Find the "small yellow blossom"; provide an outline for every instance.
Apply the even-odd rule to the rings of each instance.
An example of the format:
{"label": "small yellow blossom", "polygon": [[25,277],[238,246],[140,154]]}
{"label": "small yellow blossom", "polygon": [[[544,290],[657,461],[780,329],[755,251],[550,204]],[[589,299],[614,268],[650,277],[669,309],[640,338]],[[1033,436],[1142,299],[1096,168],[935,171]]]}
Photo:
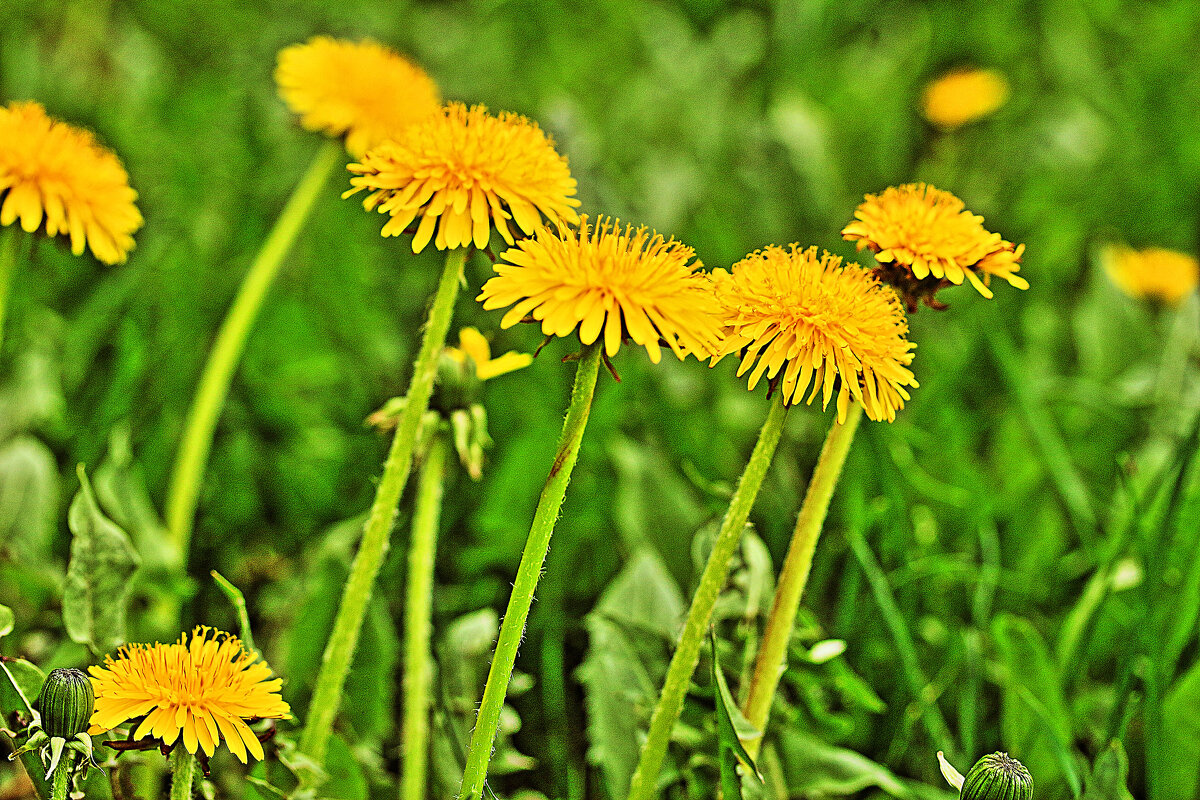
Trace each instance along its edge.
{"label": "small yellow blossom", "polygon": [[922,99],[922,111],[927,120],[939,128],[952,130],[992,114],[1006,102],[1010,91],[1008,81],[998,71],[983,69],[961,69],[952,71],[926,85]]}
{"label": "small yellow blossom", "polygon": [[346,150],[357,159],[383,140],[397,136],[409,125],[438,111],[440,99],[437,85],[424,71],[390,49],[370,40],[352,41],[317,35],[305,43],[292,45],[280,51],[275,76],[280,95],[307,130],[323,132],[331,136],[345,136]]}
{"label": "small yellow blossom", "polygon": [[627,336],[646,349],[653,363],[661,361],[661,342],[665,342],[681,361],[689,352],[707,358],[719,344],[718,308],[708,281],[690,247],[643,228],[621,227],[617,221],[599,216],[593,225],[584,217],[578,230],[542,228],[536,237],[525,239],[502,254],[494,276],[484,285],[478,298],[488,310],[512,306],[500,323],[506,329],[530,315],[541,324],[545,335],[568,336],[577,329],[583,345],[593,344],[603,333],[606,352],[611,358]]}
{"label": "small yellow blossom", "polygon": [[519,115],[504,113],[492,117],[482,105],[469,108],[460,103],[449,103],[441,112],[414,124],[396,139],[386,141],[366,154],[361,163],[350,165],[352,189],[342,195],[346,198],[364,189],[369,191],[363,207],[392,215],[381,231],[383,236],[398,236],[419,219],[411,247],[418,253],[432,240],[438,249],[450,249],[472,245],[480,249],[487,247],[493,225],[508,245],[515,242],[509,219],[529,236],[546,220],[551,224],[577,224],[576,181],[571,177],[566,159],[555,151],[553,142],[536,124]]}
{"label": "small yellow blossom", "polygon": [[127,172],[112,152],[98,144],[91,133],[48,117],[40,103],[18,102],[0,109],[0,225],[10,225],[19,220],[25,232],[33,233],[44,223],[47,236],[68,235],[73,255],[82,255],[86,244],[97,259],[107,264],[123,263],[134,246],[133,233],[143,225],[143,218],[135,203],[137,194],[129,185]]}
{"label": "small yellow blossom", "polygon": [[1187,296],[1195,291],[1200,280],[1200,267],[1195,257],[1177,251],[1156,247],[1138,250],[1122,245],[1111,245],[1103,249],[1101,259],[1107,273],[1116,286],[1131,297],[1152,299],[1176,306]]}
{"label": "small yellow blossom", "polygon": [[716,295],[724,308],[725,340],[713,363],[732,353],[742,352],[739,377],[753,368],[747,384],[752,391],[761,378],[780,379],[779,388],[786,404],[798,403],[811,385],[808,404],[821,392],[826,408],[838,384],[837,409],[839,421],[844,421],[852,399],[862,404],[869,419],[892,421],[909,396],[905,387],[918,385],[910,368],[913,345],[907,341],[907,320],[896,293],[868,270],[812,247],[802,250],[793,244],[788,250],[773,245],[750,254],[727,271],[722,269],[712,271]]}
{"label": "small yellow blossom", "polygon": [[469,356],[475,367],[476,377],[482,382],[532,365],[533,355],[511,351],[492,359],[489,342],[475,327],[465,327],[459,333],[459,347],[445,347],[445,353],[459,364],[464,364]]}
{"label": "small yellow blossom", "polygon": [[243,763],[247,763],[247,753],[260,761],[264,756],[262,745],[245,720],[261,718],[277,719],[290,717],[290,707],[280,698],[281,679],[275,678],[266,663],[244,650],[239,638],[203,626],[194,630],[189,644],[182,634],[176,644],[126,645],[114,657],[106,657],[104,666],[89,667],[96,705],[91,721],[91,733],[106,732],[126,722],[138,721],[132,733],[134,740],[150,736],[171,747],[179,738],[188,752],[194,754],[201,750],[210,758],[223,737],[231,752]]}

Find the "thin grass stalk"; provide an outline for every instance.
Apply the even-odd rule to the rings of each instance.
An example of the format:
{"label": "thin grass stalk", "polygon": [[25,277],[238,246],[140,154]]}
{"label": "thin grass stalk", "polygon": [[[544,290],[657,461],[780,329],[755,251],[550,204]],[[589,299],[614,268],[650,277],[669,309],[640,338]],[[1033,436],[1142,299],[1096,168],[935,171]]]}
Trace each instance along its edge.
{"label": "thin grass stalk", "polygon": [[732,498],[692,601],[681,637],[671,660],[660,696],[652,715],[647,739],[643,744],[631,782],[629,800],[648,800],[656,795],[657,779],[668,748],[671,732],[681,712],[685,697],[697,664],[716,601],[728,575],[731,559],[742,537],[748,517],[761,486],[781,435],[787,409],[781,395],[771,405],[757,442]]}
{"label": "thin grass stalk", "polygon": [[429,313],[420,351],[414,365],[413,377],[363,534],[327,644],[298,748],[319,766],[323,765],[329,740],[374,583],[385,556],[399,501],[411,470],[413,452],[423,417],[428,408],[440,355],[450,326],[467,252],[465,247],[449,251]]}
{"label": "thin grass stalk", "polygon": [[602,341],[585,346],[579,362],[571,398],[555,458],[538,503],[501,628],[468,751],[459,798],[481,798],[509,682],[554,528],[577,457],[590,411],[602,353]]}
{"label": "thin grass stalk", "polygon": [[438,434],[434,438],[420,468],[414,510],[406,586],[403,677],[401,789],[401,800],[425,800],[427,793],[431,675],[432,595],[436,548],[447,461],[448,443],[444,435]]}
{"label": "thin grass stalk", "polygon": [[[853,402],[844,423],[835,420],[827,436],[806,492],[780,575],[763,638],[760,644],[749,692],[744,708],[747,719],[757,729],[765,732],[771,705],[786,664],[787,649],[810,572],[815,550],[828,510],[831,499],[863,414],[863,405]],[[751,756],[756,756],[762,740],[760,736],[744,743]]]}
{"label": "thin grass stalk", "polygon": [[186,566],[197,505],[217,422],[227,399],[232,381],[252,327],[260,311],[267,293],[310,214],[315,200],[342,158],[341,144],[330,140],[323,145],[292,194],[253,262],[217,335],[202,374],[186,421],[183,435],[173,468],[166,504],[168,542],[179,566]]}

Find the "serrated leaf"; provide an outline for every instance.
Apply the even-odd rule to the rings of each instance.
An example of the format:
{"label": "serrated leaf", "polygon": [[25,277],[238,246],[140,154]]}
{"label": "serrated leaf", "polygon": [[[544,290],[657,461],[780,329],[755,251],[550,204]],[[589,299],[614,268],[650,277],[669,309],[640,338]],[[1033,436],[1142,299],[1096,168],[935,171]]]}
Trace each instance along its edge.
{"label": "serrated leaf", "polygon": [[82,465],[78,471],[81,487],[68,512],[68,524],[73,536],[63,599],[63,617],[68,634],[73,641],[87,645],[96,652],[108,652],[124,642],[126,605],[130,578],[138,567],[139,558],[125,532],[103,514],[97,503]]}
{"label": "serrated leaf", "polygon": [[[742,783],[737,768],[738,761],[746,766],[761,784],[763,778],[754,761],[744,747],[742,738],[747,732],[757,735],[761,735],[757,730],[743,731],[740,736],[732,714],[741,715],[718,664],[715,636],[710,633],[712,676],[715,688],[714,699],[717,721],[718,747],[718,757],[721,787],[724,798],[742,798]],[[743,718],[743,729],[750,724]]]}

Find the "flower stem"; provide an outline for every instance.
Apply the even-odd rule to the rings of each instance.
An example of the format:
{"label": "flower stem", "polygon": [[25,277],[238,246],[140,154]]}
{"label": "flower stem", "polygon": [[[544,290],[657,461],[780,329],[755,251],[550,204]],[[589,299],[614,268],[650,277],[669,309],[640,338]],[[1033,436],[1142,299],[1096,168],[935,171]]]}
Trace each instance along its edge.
{"label": "flower stem", "polygon": [[[760,645],[745,707],[745,714],[749,722],[760,731],[765,730],[772,702],[786,663],[786,654],[799,606],[808,578],[815,550],[832,496],[863,413],[863,406],[856,402],[851,405],[844,423],[834,422],[827,436],[807,490],[781,572],[763,639]],[[751,756],[756,756],[762,740],[760,736],[744,743]]]}
{"label": "flower stem", "polygon": [[435,435],[420,469],[412,527],[405,609],[405,647],[403,673],[404,705],[402,723],[401,800],[425,800],[428,758],[431,666],[432,592],[436,545],[443,492],[448,443],[444,435]]}
{"label": "flower stem", "polygon": [[643,744],[630,787],[629,800],[646,800],[657,795],[656,782],[668,747],[671,731],[680,714],[691,678],[695,670],[716,601],[727,577],[731,559],[740,541],[750,512],[763,481],[781,435],[787,408],[781,398],[772,404],[753,451],[732,498],[693,598],[680,640],[671,660],[660,696],[652,715],[647,739]]}
{"label": "flower stem", "polygon": [[342,157],[341,145],[330,140],[319,150],[307,171],[296,187],[250,268],[217,335],[196,391],[173,468],[166,506],[168,539],[179,566],[186,564],[200,489],[217,422],[226,400],[235,370],[242,354],[251,328],[258,315],[267,292],[309,215],[317,197]]}
{"label": "flower stem", "polygon": [[193,755],[186,750],[180,741],[176,746],[171,756],[171,768],[172,774],[170,794],[170,800],[191,800],[192,794],[192,787],[195,779],[197,763]]}
{"label": "flower stem", "polygon": [[2,345],[8,298],[10,291],[13,274],[15,270],[21,235],[21,230],[15,223],[0,231],[0,343]]}
{"label": "flower stem", "polygon": [[65,753],[63,758],[56,767],[52,778],[51,793],[50,800],[67,800],[69,784],[69,778],[71,770],[70,763],[72,758],[70,753]]}
{"label": "flower stem", "polygon": [[464,247],[449,252],[429,313],[420,351],[415,362],[412,380],[363,534],[324,654],[298,748],[319,765],[323,765],[329,739],[374,582],[385,555],[399,500],[410,473],[414,446],[431,396],[439,357],[449,329],[467,252]]}
{"label": "flower stem", "polygon": [[560,438],[557,453],[539,500],[502,624],[469,748],[459,798],[463,800],[476,800],[482,796],[489,764],[508,685],[554,528],[576,460],[589,415],[601,358],[602,344],[598,342],[585,347],[579,362],[570,403]]}

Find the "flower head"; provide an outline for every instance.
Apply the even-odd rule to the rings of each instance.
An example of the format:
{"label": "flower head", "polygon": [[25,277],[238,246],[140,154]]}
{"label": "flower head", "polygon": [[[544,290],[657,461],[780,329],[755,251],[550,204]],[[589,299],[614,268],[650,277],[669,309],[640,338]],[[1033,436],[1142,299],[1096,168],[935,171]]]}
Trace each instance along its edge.
{"label": "flower head", "polygon": [[1184,253],[1162,248],[1152,248],[1137,250],[1121,245],[1110,245],[1102,251],[1101,259],[1107,273],[1115,285],[1131,297],[1155,299],[1171,305],[1177,305],[1188,295],[1195,291],[1200,280],[1200,266],[1195,258]]}
{"label": "flower head", "polygon": [[440,102],[438,87],[424,71],[387,47],[370,40],[356,42],[317,35],[304,44],[292,45],[280,51],[275,76],[280,94],[291,110],[301,116],[301,123],[306,129],[346,138],[346,148],[356,159],[384,140],[398,135],[411,123],[437,112]]}
{"label": "flower head", "polygon": [[459,347],[446,347],[444,353],[455,363],[466,365],[470,359],[476,378],[480,381],[485,381],[529,366],[533,360],[532,354],[510,351],[495,358],[491,357],[490,346],[486,338],[475,327],[465,327],[459,333]]}
{"label": "flower head", "polygon": [[500,325],[507,329],[529,315],[540,322],[545,335],[568,336],[578,328],[580,339],[586,346],[596,341],[603,331],[606,354],[615,355],[626,336],[646,349],[653,363],[661,361],[661,340],[682,360],[690,352],[704,358],[713,353],[719,342],[718,308],[707,280],[691,248],[643,228],[620,227],[620,223],[600,216],[590,225],[585,215],[578,230],[543,228],[536,237],[525,239],[502,254],[496,277],[489,279],[478,298],[488,310],[511,306]]}
{"label": "flower head", "polygon": [[856,242],[858,250],[870,248],[880,266],[880,278],[898,288],[912,311],[923,298],[930,306],[939,307],[933,295],[940,289],[950,284],[961,285],[966,278],[986,298],[994,296],[988,287],[992,276],[1001,277],[1016,288],[1027,290],[1029,283],[1017,274],[1025,245],[1016,245],[983,228],[983,218],[965,210],[963,202],[952,194],[921,183],[888,188],[879,195],[867,195],[855,212],[856,219],[842,230],[843,239]]}
{"label": "flower head", "polygon": [[127,721],[140,721],[132,733],[136,740],[150,735],[170,747],[180,736],[187,751],[196,754],[198,747],[211,757],[221,738],[244,764],[248,753],[259,760],[264,756],[260,741],[244,720],[259,718],[281,719],[290,716],[289,706],[279,695],[282,680],[275,678],[266,663],[244,650],[239,638],[205,627],[195,628],[188,643],[183,634],[175,644],[127,645],[119,651],[116,658],[106,657],[104,667],[89,667],[96,698],[91,732],[107,731]]}
{"label": "flower head", "polygon": [[922,96],[922,111],[927,120],[939,128],[952,130],[992,114],[1006,102],[1009,94],[1009,84],[1002,74],[993,70],[977,69],[959,69],[947,73],[927,85]]}
{"label": "flower head", "polygon": [[780,387],[785,404],[799,402],[811,383],[810,404],[819,392],[826,408],[840,379],[838,418],[843,421],[852,399],[862,403],[870,419],[891,421],[910,396],[904,387],[918,385],[908,366],[912,362],[914,345],[906,341],[907,321],[897,295],[868,270],[811,247],[802,251],[794,244],[787,250],[773,245],[745,257],[728,272],[719,268],[712,273],[716,294],[724,309],[725,343],[713,363],[728,354],[744,350],[738,372],[739,377],[754,367],[748,382],[751,391],[764,375],[771,380],[781,375]]}
{"label": "flower head", "polygon": [[531,234],[541,225],[543,216],[552,223],[577,224],[576,181],[571,177],[566,160],[556,152],[552,141],[536,124],[519,115],[504,113],[492,117],[482,105],[469,108],[460,103],[450,103],[439,112],[410,126],[398,138],[384,142],[366,154],[361,163],[350,165],[352,189],[343,194],[346,198],[365,188],[369,193],[363,207],[392,215],[381,231],[383,236],[398,236],[419,219],[413,242],[413,252],[420,252],[432,239],[439,250],[474,245],[481,250],[488,245],[492,224],[510,246],[515,240],[507,222],[512,219],[524,234]]}
{"label": "flower head", "polygon": [[48,117],[40,103],[18,101],[0,109],[0,224],[10,225],[19,219],[22,228],[31,234],[44,223],[47,236],[69,235],[72,253],[82,255],[86,244],[98,260],[108,264],[123,263],[134,246],[133,233],[144,223],[136,204],[137,193],[129,186],[127,173],[115,154],[98,144],[91,133]]}

